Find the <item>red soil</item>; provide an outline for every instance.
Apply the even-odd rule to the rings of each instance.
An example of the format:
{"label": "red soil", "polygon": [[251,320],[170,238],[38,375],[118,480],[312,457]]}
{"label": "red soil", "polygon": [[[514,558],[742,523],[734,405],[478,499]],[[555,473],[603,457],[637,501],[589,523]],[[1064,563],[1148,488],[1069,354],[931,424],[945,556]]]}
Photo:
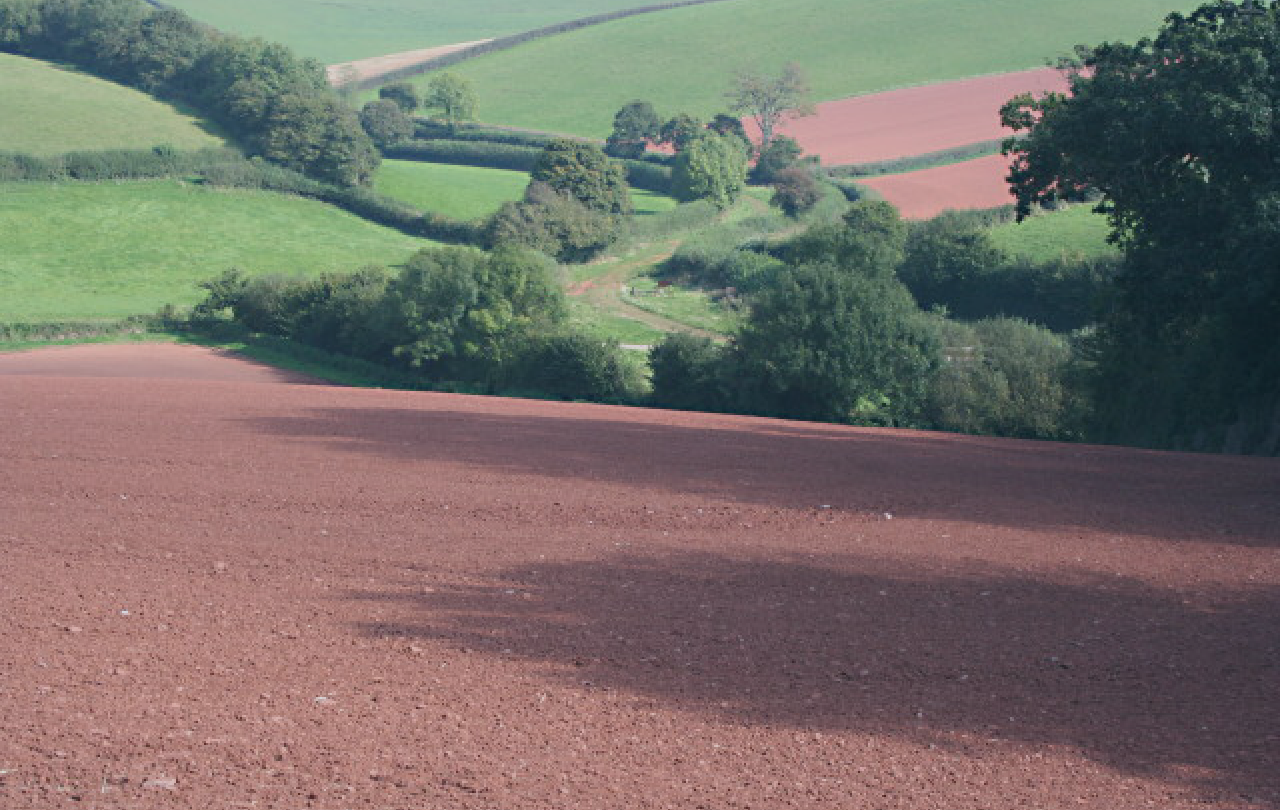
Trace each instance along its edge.
{"label": "red soil", "polygon": [[[797,140],[808,154],[820,155],[825,166],[871,162],[913,156],[1000,138],[1011,134],[1000,126],[998,110],[1010,98],[1022,92],[1066,91],[1066,79],[1055,69],[1046,68],[933,84],[848,98],[817,105],[817,115],[786,121],[779,132]],[[748,120],[747,125],[754,138],[756,131]]]}
{"label": "red soil", "polygon": [[1009,166],[1009,157],[994,155],[983,158],[910,173],[859,179],[858,182],[873,189],[888,201],[898,208],[903,217],[911,219],[927,219],[947,209],[983,209],[1008,204],[1014,201],[1005,179]]}
{"label": "red soil", "polygon": [[[78,349],[50,352],[40,374],[0,375],[0,807],[25,808],[725,808],[1098,808],[1280,808],[1280,504],[1280,461],[1011,441],[598,406],[241,381],[241,363],[191,348],[146,347],[170,359],[186,353],[195,379],[159,379],[145,352],[110,363],[94,348],[99,377],[61,376],[56,363],[80,364]],[[36,361],[0,356],[0,367]]]}

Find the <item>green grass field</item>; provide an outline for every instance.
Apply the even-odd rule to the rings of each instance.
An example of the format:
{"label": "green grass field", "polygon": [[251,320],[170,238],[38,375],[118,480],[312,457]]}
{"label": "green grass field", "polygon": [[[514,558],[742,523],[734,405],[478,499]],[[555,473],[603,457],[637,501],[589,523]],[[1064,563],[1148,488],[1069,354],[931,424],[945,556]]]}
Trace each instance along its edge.
{"label": "green grass field", "polygon": [[908,3],[879,0],[732,0],[725,2],[642,15],[525,44],[515,49],[471,60],[451,68],[472,82],[478,94],[478,116],[485,121],[598,137],[608,135],[614,113],[631,99],[649,99],[663,115],[683,111],[706,117],[724,108],[723,95],[735,70],[749,67],[772,72],[793,60],[807,71],[818,100],[962,77],[1043,66],[1045,61],[1070,52],[1075,44],[1136,37],[1154,32],[1162,18],[1174,8],[1191,9],[1195,0],[983,0],[912,0]]}
{"label": "green grass field", "polygon": [[4,250],[0,252],[0,323],[108,319],[153,312],[165,303],[192,304],[202,296],[195,284],[235,266],[251,274],[347,271],[369,263],[395,264],[430,242],[405,236],[318,202],[262,192],[214,190],[171,180],[126,183],[0,184],[0,233],[4,234]]}
{"label": "green grass field", "polygon": [[[504,202],[520,200],[529,181],[527,173],[506,170],[398,160],[384,160],[374,181],[377,191],[424,210],[466,220],[483,217],[497,210]],[[637,213],[643,216],[674,209],[678,203],[673,198],[638,189],[631,189],[631,197]]]}
{"label": "green grass field", "polygon": [[1019,223],[1008,223],[994,227],[990,233],[997,245],[1011,254],[1041,262],[1063,257],[1077,257],[1092,258],[1119,254],[1117,249],[1105,241],[1110,229],[1105,216],[1093,213],[1091,205],[1076,205],[1062,211],[1038,214]]}
{"label": "green grass field", "polygon": [[464,0],[363,0],[357,3],[323,2],[319,0],[273,0],[267,4],[253,0],[171,0],[170,4],[222,30],[282,42],[300,53],[328,64],[441,45],[507,35],[595,14],[646,5],[646,0],[539,0],[533,3],[516,0],[487,0],[481,3]]}
{"label": "green grass field", "polygon": [[48,155],[71,151],[155,146],[165,144],[183,148],[195,148],[225,144],[201,120],[138,91],[46,62],[0,53],[0,150]]}

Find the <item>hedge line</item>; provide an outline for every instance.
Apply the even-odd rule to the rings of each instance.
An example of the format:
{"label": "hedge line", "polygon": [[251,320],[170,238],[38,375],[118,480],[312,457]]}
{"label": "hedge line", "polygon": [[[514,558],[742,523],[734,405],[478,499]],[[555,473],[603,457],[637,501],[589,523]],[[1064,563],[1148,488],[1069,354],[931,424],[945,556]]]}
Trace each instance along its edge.
{"label": "hedge line", "polygon": [[607,22],[648,13],[724,1],[720,0],[677,0],[670,2],[593,15],[490,40],[452,53],[430,59],[381,75],[341,86],[364,90],[378,87],[384,84],[425,73],[459,63],[468,59],[485,54],[509,49],[526,42]]}
{"label": "hedge line", "polygon": [[825,172],[833,178],[865,177],[910,172],[965,161],[1000,153],[1004,139],[995,139],[922,154],[881,161],[825,167]]}
{"label": "hedge line", "polygon": [[170,147],[159,146],[149,149],[117,149],[93,151],[78,151],[52,156],[36,156],[22,153],[0,152],[0,181],[57,181],[68,180],[89,181],[146,179],[196,174],[212,166],[244,160],[242,153],[235,149],[215,147],[191,150],[180,150]]}
{"label": "hedge line", "polygon": [[[531,172],[543,150],[537,147],[484,141],[431,139],[411,141],[388,147],[382,152],[386,158],[404,160],[494,168],[525,172]],[[628,182],[633,187],[664,194],[670,191],[671,171],[669,167],[644,161],[623,159],[616,161],[626,169]]]}
{"label": "hedge line", "polygon": [[259,189],[302,196],[330,204],[373,222],[402,231],[407,234],[453,243],[479,244],[482,236],[482,223],[457,220],[440,214],[420,211],[404,203],[361,187],[345,187],[314,180],[294,171],[257,159],[226,163],[209,167],[202,173],[204,181],[214,186]]}

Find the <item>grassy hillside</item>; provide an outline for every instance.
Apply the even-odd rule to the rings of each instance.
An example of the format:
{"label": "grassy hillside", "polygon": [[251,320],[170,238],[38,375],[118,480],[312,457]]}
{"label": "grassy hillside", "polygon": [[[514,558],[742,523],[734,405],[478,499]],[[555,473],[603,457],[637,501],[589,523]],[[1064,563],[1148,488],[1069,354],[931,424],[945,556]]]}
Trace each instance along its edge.
{"label": "grassy hillside", "polygon": [[487,0],[481,4],[467,0],[364,0],[358,3],[334,3],[317,0],[273,0],[267,4],[253,0],[170,0],[169,4],[223,30],[286,43],[300,53],[330,64],[391,53],[506,35],[590,15],[651,4],[652,0],[539,0],[533,3],[522,0]]}
{"label": "grassy hillside", "polygon": [[491,213],[507,201],[520,199],[530,179],[527,173],[496,169],[385,159],[375,178],[375,188],[379,192],[403,201],[422,210],[440,213],[460,219],[474,219]]}
{"label": "grassy hillside", "polygon": [[0,260],[0,322],[38,322],[71,319],[113,318],[152,312],[165,303],[191,304],[201,297],[195,284],[234,266],[255,274],[351,270],[368,263],[397,263],[428,242],[404,236],[317,202],[262,192],[213,190],[171,180],[128,183],[78,184],[0,184],[0,233],[5,234]]}
{"label": "grassy hillside", "polygon": [[1037,215],[1019,223],[1008,223],[993,228],[991,233],[996,244],[1010,253],[1041,262],[1065,256],[1096,257],[1117,254],[1117,249],[1105,242],[1109,229],[1106,217],[1093,213],[1090,205],[1077,205],[1062,211]]}
{"label": "grassy hillside", "polygon": [[773,72],[789,61],[798,62],[809,74],[817,100],[961,77],[1042,66],[1046,60],[1069,52],[1075,44],[1132,38],[1152,32],[1171,9],[1192,9],[1197,3],[1184,0],[964,0],[911,0],[902,3],[879,0],[733,0],[630,18],[525,44],[512,50],[469,61],[454,68],[476,86],[482,120],[599,137],[607,136],[615,110],[634,98],[648,99],[666,114],[682,110],[706,116],[723,108],[722,95],[735,69],[753,67]]}
{"label": "grassy hillside", "polygon": [[153,146],[163,144],[187,148],[222,145],[224,140],[212,134],[205,123],[143,93],[54,64],[0,53],[0,151],[13,151],[47,155],[70,151]]}
{"label": "grassy hillside", "polygon": [[[385,159],[375,179],[375,187],[378,192],[401,200],[423,210],[443,214],[460,219],[475,219],[494,212],[505,202],[520,200],[530,179],[526,173],[507,170]],[[633,188],[631,195],[638,214],[645,215],[673,209],[677,203],[672,198]]]}

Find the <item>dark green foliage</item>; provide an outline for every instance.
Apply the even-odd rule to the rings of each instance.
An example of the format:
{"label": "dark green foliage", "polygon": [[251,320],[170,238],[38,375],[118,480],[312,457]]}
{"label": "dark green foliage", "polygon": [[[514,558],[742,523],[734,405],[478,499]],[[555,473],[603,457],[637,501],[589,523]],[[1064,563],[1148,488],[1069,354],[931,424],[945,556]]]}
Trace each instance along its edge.
{"label": "dark green foliage", "polygon": [[746,143],[732,135],[722,135],[703,129],[699,134],[680,151],[673,164],[671,188],[673,196],[683,201],[707,199],[722,209],[730,207],[740,196],[747,174]]}
{"label": "dark green foliage", "polygon": [[749,143],[749,139],[741,120],[734,116],[718,112],[708,124],[707,128],[721,135],[735,135],[745,143]]}
{"label": "dark green foliage", "polygon": [[528,172],[534,168],[543,150],[535,147],[495,143],[445,140],[415,140],[388,148],[385,153],[388,158],[486,167]]}
{"label": "dark green foliage", "polygon": [[202,285],[209,293],[194,315],[206,321],[229,309],[235,321],[250,330],[296,340],[312,346],[419,374],[428,379],[472,382],[490,389],[521,373],[517,367],[529,344],[540,335],[558,332],[565,318],[564,296],[554,278],[554,264],[537,254],[507,248],[488,254],[468,248],[434,248],[415,253],[396,276],[374,266],[351,274],[329,274],[314,278],[273,276],[248,279],[235,270]]}
{"label": "dark green foliage", "polygon": [[776,136],[760,151],[757,161],[750,174],[750,181],[755,184],[765,185],[773,183],[780,173],[794,166],[804,151],[795,140],[785,136]]}
{"label": "dark green foliage", "polygon": [[393,101],[407,115],[422,107],[422,101],[416,86],[407,82],[400,82],[387,85],[379,89],[378,94],[379,98]]}
{"label": "dark green foliage", "polygon": [[[774,193],[769,203],[779,208],[789,216],[794,217],[812,209],[822,199],[822,190],[811,171],[799,166],[793,166],[775,174],[773,180]],[[781,138],[775,138],[775,143]]]}
{"label": "dark green foliage", "polygon": [[839,222],[814,225],[782,247],[779,252],[784,260],[791,264],[833,262],[841,266],[860,268],[861,272],[888,276],[902,263],[907,235],[907,227],[894,207],[882,201],[860,201],[851,205]]}
{"label": "dark green foliage", "polygon": [[664,274],[682,278],[692,285],[710,289],[732,288],[739,294],[752,294],[767,285],[784,266],[782,262],[766,254],[743,248],[731,236],[715,233],[685,241],[663,265]]}
{"label": "dark green foliage", "polygon": [[1017,319],[981,320],[970,325],[942,322],[945,361],[933,380],[923,417],[929,427],[960,432],[1043,439],[1077,439],[1082,403],[1074,393],[1070,347],[1064,339],[1043,328]]}
{"label": "dark green foliage", "polygon": [[945,302],[978,285],[983,278],[995,272],[1010,260],[994,243],[987,229],[970,225],[960,218],[947,213],[911,227],[905,258],[899,269],[899,276],[915,294],[921,305],[926,307]]}
{"label": "dark green foliage", "polygon": [[656,141],[660,134],[662,122],[651,104],[644,101],[633,101],[622,107],[615,116],[612,132],[607,140],[604,150],[607,155],[617,158],[639,158],[644,154],[650,141]]}
{"label": "dark green foliage", "polygon": [[570,332],[541,336],[529,342],[522,350],[511,379],[517,386],[566,399],[606,402],[621,402],[629,398],[631,391],[630,375],[620,356],[620,350],[616,342],[604,341],[579,333]]}
{"label": "dark green foliage", "polygon": [[697,138],[704,132],[704,124],[690,115],[681,113],[662,123],[658,130],[656,142],[669,146],[678,153],[682,152]]}
{"label": "dark green foliage", "polygon": [[557,192],[574,198],[591,210],[606,214],[619,215],[630,214],[633,210],[629,194],[625,169],[610,160],[599,147],[592,144],[566,139],[559,139],[548,144],[539,157],[531,172],[532,181],[546,184]]}
{"label": "dark green foliage", "polygon": [[396,101],[388,99],[378,99],[365,104],[360,112],[360,124],[376,146],[382,148],[413,138],[415,130],[413,122],[405,113]]}
{"label": "dark green foliage", "polygon": [[671,333],[649,351],[649,359],[652,372],[652,388],[651,401],[658,406],[685,410],[716,411],[724,409],[729,401],[729,385],[722,377],[726,366],[725,351],[714,344],[710,339],[682,333]]}
{"label": "dark green foliage", "polygon": [[904,287],[890,275],[860,265],[805,264],[776,275],[773,283],[753,299],[750,315],[736,339],[736,377],[743,381],[742,404],[749,411],[768,415],[827,421],[891,425],[911,424],[918,418],[940,358],[936,337]]}
{"label": "dark green foliage", "polygon": [[1155,37],[1132,44],[1110,43],[1081,51],[1083,69],[1073,75],[1071,96],[1017,97],[1002,110],[1005,123],[1028,135],[1006,146],[1015,159],[1010,178],[1023,214],[1035,203],[1076,197],[1089,188],[1101,191],[1116,242],[1126,254],[1112,308],[1095,342],[1098,431],[1101,438],[1153,444],[1210,447],[1249,404],[1280,393],[1280,148],[1280,2],[1254,6],[1245,14],[1244,4],[1223,0],[1188,15],[1172,14]]}
{"label": "dark green foliage", "polygon": [[55,156],[35,156],[17,153],[0,153],[0,181],[42,181],[75,180],[89,181],[139,179],[193,175],[211,167],[231,162],[244,161],[241,153],[234,149],[214,147],[194,150],[182,150],[161,146],[148,149],[121,149],[73,152]]}
{"label": "dark green foliage", "polygon": [[169,7],[156,8],[137,0],[10,0],[0,3],[0,49],[24,55],[70,62],[91,72],[163,97],[186,101],[210,117],[257,154],[333,183],[354,184],[368,181],[379,157],[353,113],[341,105],[326,85],[322,67],[313,61],[299,59],[283,46],[217,33]]}
{"label": "dark green foliage", "polygon": [[506,203],[490,219],[486,228],[486,243],[491,246],[515,245],[542,252],[566,262],[587,261],[617,239],[622,225],[618,217],[588,208],[574,197],[560,193],[544,183],[536,181],[530,184],[524,201]]}

